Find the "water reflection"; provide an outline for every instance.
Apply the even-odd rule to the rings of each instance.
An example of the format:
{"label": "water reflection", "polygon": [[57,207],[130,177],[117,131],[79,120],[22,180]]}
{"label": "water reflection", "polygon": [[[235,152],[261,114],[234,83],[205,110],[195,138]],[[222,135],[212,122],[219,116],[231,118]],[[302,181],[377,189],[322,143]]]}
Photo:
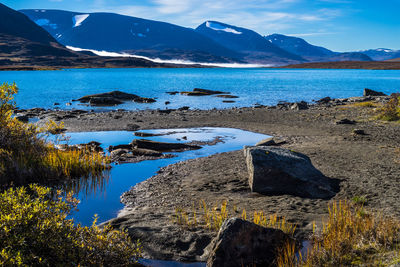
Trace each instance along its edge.
{"label": "water reflection", "polygon": [[102,148],[106,150],[110,145],[129,144],[132,140],[137,138],[163,142],[179,142],[184,143],[198,141],[213,141],[218,137],[223,141],[210,144],[204,144],[201,149],[181,152],[172,152],[177,157],[144,161],[137,163],[131,163],[114,165],[107,175],[103,177],[87,179],[82,179],[69,185],[71,189],[77,192],[77,196],[81,202],[78,206],[79,211],[75,212],[72,216],[76,221],[85,225],[91,225],[94,214],[98,214],[100,223],[117,216],[119,211],[124,207],[120,202],[120,196],[131,187],[145,180],[154,175],[162,167],[182,161],[240,149],[245,145],[253,145],[259,141],[270,136],[236,129],[204,127],[205,128],[141,130],[140,132],[155,134],[157,136],[143,137],[134,136],[134,132],[122,131],[89,132],[71,133],[66,134],[70,136],[69,143],[74,144],[87,143],[92,141],[96,141],[101,143]]}

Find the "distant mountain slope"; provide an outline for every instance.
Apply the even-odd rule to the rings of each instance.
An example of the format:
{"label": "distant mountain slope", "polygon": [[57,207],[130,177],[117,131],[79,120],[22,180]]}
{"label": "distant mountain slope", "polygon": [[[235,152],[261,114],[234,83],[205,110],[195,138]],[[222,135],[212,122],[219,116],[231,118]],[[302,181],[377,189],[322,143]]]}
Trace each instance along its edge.
{"label": "distant mountain slope", "polygon": [[52,68],[75,67],[168,67],[169,65],[154,63],[144,59],[128,58],[107,58],[71,51],[60,44],[45,30],[30,20],[27,16],[0,3],[0,70],[11,69],[35,69]]}
{"label": "distant mountain slope", "polygon": [[398,58],[400,57],[400,50],[396,50],[384,48],[380,48],[376,49],[373,49],[361,51],[360,52],[365,54],[372,58],[374,60],[379,61],[383,61]]}
{"label": "distant mountain slope", "polygon": [[266,40],[273,44],[294,54],[300,55],[306,59],[311,62],[330,61],[371,61],[372,59],[366,55],[362,53],[358,52],[350,52],[342,53],[334,52],[328,49],[321,47],[312,45],[301,38],[289,36],[278,34],[273,34],[265,37]]}
{"label": "distant mountain slope", "polygon": [[332,51],[322,47],[312,45],[307,42],[303,39],[295,37],[278,34],[273,34],[265,37],[269,42],[273,44],[294,54],[301,55],[306,58],[311,59],[328,57],[336,54]]}
{"label": "distant mountain slope", "polygon": [[194,30],[167,23],[126,16],[110,13],[81,13],[57,10],[20,10],[32,20],[45,29],[63,45],[95,50],[115,52],[122,52],[153,57],[159,57],[165,59],[178,59],[195,61],[200,62],[231,62],[235,61],[240,62],[241,55],[226,48],[220,45],[208,38],[195,32]]}
{"label": "distant mountain slope", "polygon": [[65,48],[59,44],[57,42],[51,35],[42,28],[33,23],[28,17],[0,3],[0,43],[1,41],[0,50],[0,56],[3,61],[5,57],[21,57],[44,56],[53,56],[76,57],[77,54]]}
{"label": "distant mountain slope", "polygon": [[245,54],[245,60],[253,62],[267,62],[271,63],[280,62],[290,63],[297,62],[303,62],[305,61],[301,56],[293,54],[274,45],[269,42],[259,34],[251,30],[230,25],[215,21],[207,21],[196,28],[196,32],[208,37],[221,45],[226,47],[234,51]]}

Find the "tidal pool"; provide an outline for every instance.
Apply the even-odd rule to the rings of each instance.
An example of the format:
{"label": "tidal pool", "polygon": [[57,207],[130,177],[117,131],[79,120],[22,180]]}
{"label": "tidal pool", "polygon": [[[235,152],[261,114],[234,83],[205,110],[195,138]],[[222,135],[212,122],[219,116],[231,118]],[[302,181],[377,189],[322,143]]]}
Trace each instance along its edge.
{"label": "tidal pool", "polygon": [[134,136],[134,132],[121,131],[87,132],[69,133],[65,134],[70,137],[69,142],[71,144],[86,143],[92,141],[100,142],[105,150],[111,145],[128,144],[134,139],[139,138],[164,142],[180,142],[203,141],[211,141],[218,137],[222,141],[212,145],[203,145],[201,149],[181,152],[172,152],[176,157],[172,158],[144,161],[137,163],[113,164],[111,170],[105,173],[104,177],[98,178],[94,178],[82,179],[69,187],[75,191],[77,197],[80,201],[77,211],[72,214],[72,218],[78,223],[85,225],[91,225],[95,214],[99,215],[99,223],[109,220],[117,216],[119,211],[123,208],[120,198],[121,194],[129,189],[133,186],[153,176],[161,168],[171,164],[190,159],[209,156],[214,154],[242,149],[246,145],[253,145],[259,141],[270,136],[262,134],[237,129],[227,128],[219,128],[203,127],[205,128],[173,129],[141,130],[143,132],[156,134],[169,133],[165,135],[144,138]]}

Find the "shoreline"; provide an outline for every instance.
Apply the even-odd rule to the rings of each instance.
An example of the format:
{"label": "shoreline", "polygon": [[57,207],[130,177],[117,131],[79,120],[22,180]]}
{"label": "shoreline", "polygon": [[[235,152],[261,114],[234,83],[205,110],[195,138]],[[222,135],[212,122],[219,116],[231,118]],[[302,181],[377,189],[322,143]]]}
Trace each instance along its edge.
{"label": "shoreline", "polygon": [[[326,103],[311,105],[307,110],[293,110],[288,107],[282,106],[212,110],[162,111],[156,110],[134,111],[113,111],[98,113],[89,113],[73,114],[69,111],[55,111],[44,116],[44,120],[58,116],[60,121],[64,121],[66,129],[71,132],[84,131],[129,130],[204,127],[224,127],[241,129],[274,136],[287,142],[282,147],[303,153],[310,157],[314,166],[328,177],[341,180],[340,191],[332,200],[349,199],[358,196],[364,196],[368,199],[367,207],[383,213],[400,217],[400,205],[396,204],[400,190],[400,171],[398,150],[400,141],[400,124],[370,120],[374,108],[364,107],[357,107],[354,103],[369,101],[385,101],[386,97],[358,97],[344,100],[333,100]],[[114,227],[128,230],[132,238],[140,238],[145,247],[144,256],[155,259],[194,261],[204,260],[204,249],[215,233],[202,228],[186,230],[172,223],[171,218],[177,206],[182,206],[188,209],[195,203],[204,199],[208,201],[208,205],[228,199],[240,209],[245,208],[249,215],[252,211],[262,210],[267,214],[277,214],[298,225],[296,236],[304,240],[311,231],[313,221],[319,222],[327,212],[328,200],[300,198],[288,195],[274,196],[267,196],[251,193],[247,185],[247,169],[242,151],[234,151],[177,163],[161,169],[158,174],[139,184],[125,194],[122,199],[126,206],[124,213],[110,221]],[[343,118],[356,121],[354,125],[334,123]],[[363,129],[367,135],[355,135],[351,132],[355,129]]]}

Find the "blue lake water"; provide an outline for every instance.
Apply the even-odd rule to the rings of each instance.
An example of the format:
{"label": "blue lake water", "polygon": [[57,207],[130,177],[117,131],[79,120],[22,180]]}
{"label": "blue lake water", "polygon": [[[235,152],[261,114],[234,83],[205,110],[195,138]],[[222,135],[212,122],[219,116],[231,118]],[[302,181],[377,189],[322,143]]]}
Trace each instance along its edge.
{"label": "blue lake water", "polygon": [[[137,94],[144,97],[157,97],[157,102],[152,104],[142,104],[130,102],[117,107],[132,110],[138,109],[175,108],[186,106],[200,109],[223,108],[250,106],[257,103],[267,105],[276,104],[279,100],[293,102],[302,100],[309,101],[327,96],[338,98],[361,96],[365,87],[389,93],[400,91],[400,70],[336,70],[262,69],[236,69],[208,68],[206,69],[69,69],[58,71],[6,71],[0,72],[0,83],[7,82],[16,82],[20,90],[16,100],[19,108],[30,108],[35,107],[52,108],[55,102],[61,103],[60,108],[66,109],[75,108],[88,108],[74,102],[72,106],[65,106],[67,102],[85,95],[116,90]],[[222,103],[223,99],[212,96],[198,97],[177,95],[173,96],[166,94],[167,91],[190,91],[195,87],[216,90],[227,91],[240,97],[233,103]],[[171,101],[170,105],[166,106],[164,101]]]}
{"label": "blue lake water", "polygon": [[[81,202],[78,206],[79,211],[74,212],[72,216],[76,222],[86,225],[91,225],[94,214],[98,214],[100,223],[115,217],[124,206],[120,203],[120,197],[122,193],[128,190],[137,183],[141,182],[154,175],[160,168],[177,162],[195,158],[208,156],[213,154],[241,149],[245,145],[253,145],[259,141],[268,137],[265,135],[236,129],[226,128],[208,128],[178,129],[144,130],[140,132],[162,133],[175,132],[167,135],[145,138],[146,139],[164,142],[183,142],[182,137],[187,136],[186,142],[190,142],[194,140],[201,141],[213,140],[217,136],[222,138],[223,142],[218,143],[215,145],[205,145],[201,149],[176,153],[172,153],[177,157],[165,159],[143,161],[138,163],[130,163],[114,165],[109,174],[102,180],[97,179],[92,181],[82,179],[82,183],[77,193],[77,196]],[[127,144],[136,138],[133,134],[135,132],[121,131],[109,131],[105,132],[92,132],[68,133],[67,135],[71,137],[70,144],[86,143],[92,141],[99,141],[104,149],[110,145]]]}

